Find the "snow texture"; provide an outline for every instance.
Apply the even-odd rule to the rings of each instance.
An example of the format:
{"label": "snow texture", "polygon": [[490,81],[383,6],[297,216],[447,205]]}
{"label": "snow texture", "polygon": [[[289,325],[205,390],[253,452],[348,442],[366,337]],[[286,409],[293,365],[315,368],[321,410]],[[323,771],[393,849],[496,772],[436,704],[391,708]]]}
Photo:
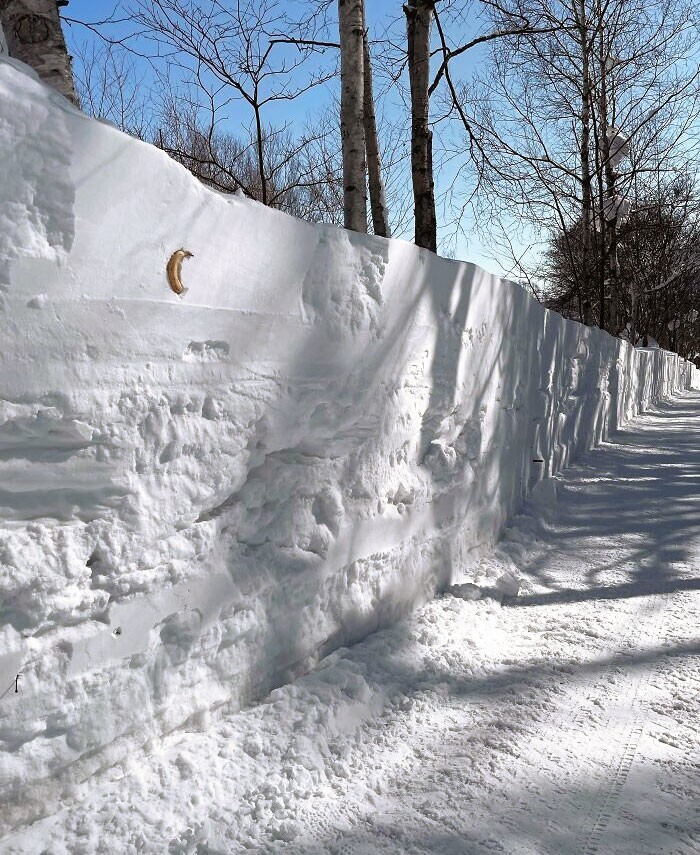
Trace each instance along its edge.
{"label": "snow texture", "polygon": [[[666,394],[690,385],[690,366],[669,352],[639,349],[546,311],[519,288],[468,264],[444,260],[409,244],[301,222],[235,195],[213,193],[161,152],[81,114],[17,62],[0,58],[0,638],[0,821],[5,830],[51,812],[72,787],[143,745],[226,704],[228,710],[248,703],[306,670],[331,651],[391,623],[458,579],[491,548],[506,521],[538,483]],[[169,289],[164,270],[169,256],[181,246],[195,254],[182,268],[187,292],[179,297]]]}
{"label": "snow texture", "polygon": [[[70,789],[56,813],[4,837],[0,850],[15,855],[152,855],[220,855],[244,852],[299,855],[695,855],[699,850],[700,586],[700,395],[686,395],[636,420],[555,479],[557,491],[528,504],[507,529],[496,550],[471,571],[479,602],[447,594],[354,646],[331,653],[311,673],[275,690],[252,708],[203,716]],[[518,579],[518,594],[504,597],[497,584],[501,578]]]}

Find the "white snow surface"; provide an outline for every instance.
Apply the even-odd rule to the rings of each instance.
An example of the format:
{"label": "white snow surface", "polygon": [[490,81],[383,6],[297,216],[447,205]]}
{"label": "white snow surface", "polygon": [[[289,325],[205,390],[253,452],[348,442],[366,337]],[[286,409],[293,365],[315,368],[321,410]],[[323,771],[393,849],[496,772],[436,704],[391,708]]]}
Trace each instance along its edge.
{"label": "white snow surface", "polygon": [[[117,767],[173,731],[240,708],[309,669],[330,652],[390,624],[452,584],[473,584],[479,563],[528,493],[545,505],[553,499],[550,477],[657,400],[691,385],[691,366],[672,353],[639,349],[546,311],[516,285],[494,278],[473,265],[441,259],[414,246],[301,222],[240,197],[213,193],[160,151],[81,114],[17,62],[0,57],[0,649],[0,825],[6,831],[50,813],[100,770]],[[187,291],[179,297],[168,288],[164,264],[180,246],[195,254],[182,267]],[[497,586],[504,596],[519,587],[518,576],[502,573]]]}
{"label": "white snow surface", "polygon": [[[16,855],[113,853],[355,855],[691,855],[700,851],[700,578],[700,393],[688,393],[641,418],[553,480],[557,488],[529,502],[506,530],[498,548],[472,571],[478,597],[445,595],[354,646],[331,653],[313,672],[276,690],[252,709],[217,713],[159,739],[66,793],[60,811],[0,840],[0,850]],[[503,595],[500,580],[519,578],[518,595]]]}

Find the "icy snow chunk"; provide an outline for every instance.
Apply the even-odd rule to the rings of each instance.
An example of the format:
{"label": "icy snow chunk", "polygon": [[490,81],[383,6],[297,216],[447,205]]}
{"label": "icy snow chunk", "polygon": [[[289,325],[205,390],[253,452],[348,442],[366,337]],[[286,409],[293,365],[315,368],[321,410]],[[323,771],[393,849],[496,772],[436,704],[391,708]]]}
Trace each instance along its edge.
{"label": "icy snow chunk", "polygon": [[463,600],[472,601],[484,598],[490,598],[501,601],[503,597],[516,597],[520,589],[521,581],[518,575],[511,571],[507,571],[498,577],[494,584],[490,586],[481,586],[474,583],[463,583],[450,586],[446,589],[446,593]]}
{"label": "icy snow chunk", "polygon": [[183,360],[188,361],[194,361],[211,362],[220,360],[224,358],[229,354],[230,346],[227,341],[213,340],[207,340],[205,341],[190,341],[183,356]]}
{"label": "icy snow chunk", "polygon": [[47,304],[49,299],[47,294],[43,293],[34,297],[27,302],[27,308],[40,309],[44,308]]}
{"label": "icy snow chunk", "polygon": [[259,733],[253,733],[247,738],[242,747],[245,752],[251,757],[255,758],[262,754],[264,749],[264,745]]}
{"label": "icy snow chunk", "polygon": [[496,590],[505,596],[512,597],[517,596],[521,585],[521,580],[517,574],[512,571],[505,571],[496,581],[494,586]]}
{"label": "icy snow chunk", "polygon": [[477,585],[472,583],[463,583],[450,586],[447,590],[448,593],[457,598],[469,601],[481,599],[483,592],[481,588]]}

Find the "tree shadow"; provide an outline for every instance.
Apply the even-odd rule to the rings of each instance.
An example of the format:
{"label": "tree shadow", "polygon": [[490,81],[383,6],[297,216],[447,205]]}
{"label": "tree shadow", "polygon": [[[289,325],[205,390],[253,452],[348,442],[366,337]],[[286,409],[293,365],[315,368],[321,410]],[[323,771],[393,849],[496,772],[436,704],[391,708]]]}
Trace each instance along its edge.
{"label": "tree shadow", "polygon": [[574,603],[597,600],[624,599],[628,598],[673,593],[680,591],[689,591],[700,590],[700,578],[684,579],[658,580],[652,579],[619,585],[603,586],[581,589],[561,589],[547,593],[515,596],[504,596],[501,603],[505,606],[515,608],[523,607]]}
{"label": "tree shadow", "polygon": [[[403,764],[382,790],[377,815],[364,814],[349,831],[300,828],[300,834],[310,842],[289,846],[290,851],[307,855],[339,855],[345,851],[375,853],[475,853],[520,851],[527,842],[533,852],[583,852],[583,843],[597,833],[596,820],[609,805],[605,778],[596,786],[573,768],[538,767],[534,756],[525,776],[510,777],[509,760],[526,749],[522,743],[547,723],[547,711],[562,693],[562,685],[594,681],[620,671],[647,671],[700,657],[700,642],[615,654],[584,662],[570,660],[533,662],[525,665],[510,664],[478,677],[457,678],[449,667],[421,667],[418,657],[401,656],[402,643],[394,627],[388,654],[381,663],[386,673],[373,675],[380,686],[401,685],[403,702],[417,695],[464,699],[481,711],[478,720],[482,734],[435,726],[434,742],[420,741],[422,762],[410,770]],[[673,826],[666,805],[656,813],[646,807],[640,821],[668,845],[682,839],[692,840],[700,826]],[[457,779],[451,781],[430,766],[442,757],[466,753],[465,765]],[[537,693],[531,719],[520,706],[507,712],[515,698],[526,699]],[[499,778],[497,791],[483,783],[471,784],[470,779],[481,782],[480,766]],[[528,723],[526,729],[503,730],[508,714]],[[654,769],[644,765],[636,770],[636,786],[652,790],[642,779]],[[442,793],[439,803],[444,810],[449,792],[449,808],[442,817],[430,808],[437,791]],[[550,821],[531,822],[529,803],[547,817]],[[403,642],[407,650],[413,644],[408,627]],[[634,842],[621,851],[635,855]],[[561,820],[559,806],[569,812],[567,820]],[[563,772],[561,782],[548,776]],[[425,793],[412,802],[411,793]],[[371,779],[371,769],[362,771]],[[510,750],[504,742],[513,741]]]}

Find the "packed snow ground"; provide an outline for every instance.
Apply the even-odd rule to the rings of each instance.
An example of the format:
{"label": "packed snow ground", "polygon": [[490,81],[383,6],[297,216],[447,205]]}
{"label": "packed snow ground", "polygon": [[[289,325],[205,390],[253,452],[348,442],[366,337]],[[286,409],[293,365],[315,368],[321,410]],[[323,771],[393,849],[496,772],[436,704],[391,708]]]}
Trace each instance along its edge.
{"label": "packed snow ground", "polygon": [[59,813],[5,839],[0,846],[7,853],[182,853],[287,852],[299,855],[399,853],[577,855],[690,855],[700,848],[700,392],[687,392],[639,419],[555,479],[543,482],[469,585],[458,590],[470,600],[446,594],[390,628],[329,656],[311,673],[279,689],[253,708],[203,719],[193,730],[177,730],[75,790]]}

